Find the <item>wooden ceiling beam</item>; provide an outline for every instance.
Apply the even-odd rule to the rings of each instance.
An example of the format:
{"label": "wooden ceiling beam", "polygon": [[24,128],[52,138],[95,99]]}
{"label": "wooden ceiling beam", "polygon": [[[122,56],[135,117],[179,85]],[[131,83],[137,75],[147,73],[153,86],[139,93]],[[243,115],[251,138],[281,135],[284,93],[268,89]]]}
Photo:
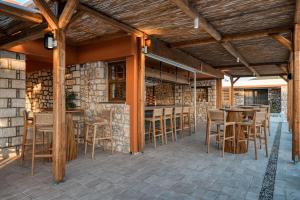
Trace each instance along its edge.
{"label": "wooden ceiling beam", "polygon": [[270,34],[270,37],[274,39],[277,42],[286,48],[291,52],[293,52],[293,46],[292,42],[283,36],[279,34]]}
{"label": "wooden ceiling beam", "polygon": [[231,43],[227,42],[223,42],[225,43],[221,43],[224,48],[232,55],[236,58],[240,60],[240,62],[244,64],[254,75],[255,77],[255,75],[259,75],[259,73],[252,67],[251,67],[244,57],[233,47]]}
{"label": "wooden ceiling beam", "polygon": [[36,10],[32,9],[22,6],[18,5],[3,1],[0,1],[0,13],[1,13],[8,16],[17,18],[24,21],[29,21],[35,23],[42,23],[43,21],[43,16]]}
{"label": "wooden ceiling beam", "polygon": [[58,26],[63,29],[66,28],[66,27],[69,23],[76,8],[79,2],[79,0],[68,0],[59,18]]}
{"label": "wooden ceiling beam", "polygon": [[[254,31],[243,33],[232,34],[223,36],[221,42],[232,41],[237,41],[248,40],[269,36],[270,34],[274,34],[287,33],[292,31],[292,27],[278,27],[276,28],[266,29],[262,30]],[[217,43],[218,41],[213,38],[208,38],[204,39],[200,39],[184,41],[172,43],[170,44],[172,48],[179,48],[192,47],[200,45],[204,45],[213,43]]]}
{"label": "wooden ceiling beam", "polygon": [[[283,76],[287,74],[283,73],[278,73],[280,74],[276,73],[278,74],[263,74],[259,75],[262,77],[277,76]],[[245,77],[253,77],[253,75],[237,75],[233,77],[242,77],[240,78]]]}
{"label": "wooden ceiling beam", "polygon": [[46,31],[50,31],[48,29],[48,25],[45,23],[26,29],[19,33],[10,37],[2,39],[0,42],[0,49],[6,49],[22,43],[26,41],[38,39],[44,36],[44,34]]}
{"label": "wooden ceiling beam", "polygon": [[191,18],[195,19],[196,17],[197,19],[198,17],[200,26],[216,40],[219,41],[222,39],[222,35],[203,17],[200,15],[198,11],[189,4],[187,0],[170,0],[174,3],[187,15]]}
{"label": "wooden ceiling beam", "polygon": [[58,20],[57,18],[51,10],[49,6],[45,0],[33,0],[34,2],[34,3],[46,20],[51,28],[54,29],[58,29]]}
{"label": "wooden ceiling beam", "polygon": [[[258,63],[250,63],[250,66],[267,66],[282,65],[286,65],[287,67],[288,63],[287,61],[282,61],[284,62],[274,62]],[[238,65],[231,65],[217,66],[213,66],[217,69],[229,69],[241,67],[245,67],[245,66],[240,64]]]}
{"label": "wooden ceiling beam", "polygon": [[69,23],[67,24],[66,29],[70,28],[70,26],[71,28],[74,23],[75,25],[75,22],[83,16],[84,12],[79,10],[76,10],[78,11],[74,14],[73,15]]}
{"label": "wooden ceiling beam", "polygon": [[151,44],[148,48],[148,52],[174,61],[194,68],[212,75],[218,78],[223,78],[224,74],[220,71],[207,64],[196,58],[180,50],[176,49],[169,48],[166,43],[154,38],[151,38]]}
{"label": "wooden ceiling beam", "polygon": [[111,25],[119,29],[129,33],[133,33],[138,36],[141,37],[146,34],[141,31],[122,22],[107,15],[106,14],[89,7],[81,3],[79,3],[78,9],[83,11],[105,22],[106,23]]}
{"label": "wooden ceiling beam", "polygon": [[188,0],[170,0],[177,5],[177,7],[181,9],[185,14],[194,19],[199,17],[200,26],[217,41],[222,43],[221,44],[230,54],[236,58],[241,60],[241,61],[247,68],[250,71],[255,75],[259,76],[259,74],[255,69],[250,66],[246,60],[233,46],[229,41],[223,42],[221,42],[223,38],[221,34],[203,17],[200,14],[196,9],[189,4]]}

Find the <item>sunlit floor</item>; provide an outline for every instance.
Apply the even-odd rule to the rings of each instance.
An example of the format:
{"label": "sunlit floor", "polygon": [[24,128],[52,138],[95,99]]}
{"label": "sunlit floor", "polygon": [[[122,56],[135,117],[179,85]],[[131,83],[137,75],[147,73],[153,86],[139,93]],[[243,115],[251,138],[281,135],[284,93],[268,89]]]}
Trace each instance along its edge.
{"label": "sunlit floor", "polygon": [[[152,145],[147,145],[144,153],[140,155],[131,155],[118,153],[112,154],[100,150],[96,151],[96,160],[91,160],[90,156],[85,158],[81,152],[78,159],[69,163],[65,182],[56,185],[52,180],[51,163],[37,163],[35,176],[30,175],[30,159],[22,166],[19,160],[14,160],[0,170],[0,199],[85,199],[89,200],[98,199],[123,199],[173,199],[252,199],[295,199],[300,198],[300,169],[299,164],[294,164],[290,161],[291,155],[291,135],[287,129],[287,124],[279,117],[273,117],[269,142],[270,157],[266,159],[264,149],[258,151],[258,161],[254,160],[254,154],[253,145],[250,145],[248,154],[235,155],[226,153],[224,158],[220,157],[220,153],[213,141],[211,148],[211,153],[207,155],[204,140],[205,126],[199,126],[197,133],[186,137],[179,142],[159,145],[155,150]],[[280,141],[278,161],[276,156],[278,152],[276,146]],[[277,162],[277,175],[275,172]],[[278,139],[274,141],[276,134]]]}

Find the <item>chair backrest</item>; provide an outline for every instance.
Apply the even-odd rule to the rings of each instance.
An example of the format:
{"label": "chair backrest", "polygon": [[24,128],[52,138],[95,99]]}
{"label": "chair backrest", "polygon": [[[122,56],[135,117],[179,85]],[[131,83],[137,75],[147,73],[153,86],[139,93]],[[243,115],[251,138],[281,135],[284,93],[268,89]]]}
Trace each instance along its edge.
{"label": "chair backrest", "polygon": [[159,117],[163,115],[163,109],[154,109],[153,112],[153,117]]}
{"label": "chair backrest", "polygon": [[51,112],[42,112],[40,113],[35,113],[34,116],[34,122],[35,126],[52,126],[53,124],[53,113]]}
{"label": "chair backrest", "polygon": [[164,108],[164,115],[172,115],[173,113],[173,108]]}
{"label": "chair backrest", "polygon": [[227,114],[223,111],[219,110],[208,110],[208,120],[211,121],[215,121],[219,122],[221,121],[225,121],[226,115]]}
{"label": "chair backrest", "polygon": [[261,123],[265,121],[266,119],[267,113],[266,112],[258,111],[257,113],[256,111],[255,118],[255,122],[257,123]]}
{"label": "chair backrest", "polygon": [[174,110],[174,114],[181,114],[182,112],[182,107],[175,107]]}

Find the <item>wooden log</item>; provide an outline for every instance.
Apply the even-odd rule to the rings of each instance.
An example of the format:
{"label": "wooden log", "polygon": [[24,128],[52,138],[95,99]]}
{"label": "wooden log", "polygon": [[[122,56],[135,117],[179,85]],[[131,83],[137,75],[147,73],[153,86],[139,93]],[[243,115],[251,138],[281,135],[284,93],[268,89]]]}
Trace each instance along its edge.
{"label": "wooden log", "polygon": [[125,31],[129,33],[133,33],[140,37],[141,37],[145,34],[143,32],[132,27],[111,17],[105,14],[87,6],[81,3],[80,3],[78,7],[81,10],[103,21],[104,21],[109,24],[117,28]]}
{"label": "wooden log", "polygon": [[60,28],[64,29],[69,23],[76,8],[79,2],[79,0],[68,0],[65,6],[61,15],[60,15],[58,24],[59,28]]}
{"label": "wooden log", "polygon": [[193,19],[198,18],[199,20],[199,24],[201,24],[201,27],[215,39],[219,42],[222,38],[221,34],[203,17],[199,14],[197,10],[190,5],[189,5],[188,1],[184,0],[170,0],[174,3],[185,13],[190,17]]}
{"label": "wooden log", "polygon": [[218,109],[222,107],[222,79],[216,79],[216,108]]}
{"label": "wooden log", "polygon": [[54,181],[59,182],[63,181],[65,175],[66,157],[66,141],[65,108],[65,66],[66,68],[65,62],[66,58],[65,57],[65,33],[63,29],[54,29],[54,36],[57,41],[57,47],[53,51],[53,107],[54,121],[53,126],[54,124],[53,141],[53,166],[52,164],[53,172]]}
{"label": "wooden log", "polygon": [[[221,41],[221,42],[232,41],[250,40],[252,39],[264,37],[271,35],[269,34],[273,34],[286,33],[291,32],[292,28],[293,27],[275,27],[277,28],[266,29],[248,32],[228,35],[224,35]],[[210,44],[213,43],[217,43],[218,41],[212,37],[212,38],[199,39],[182,41],[173,43],[170,44],[172,48],[179,48],[192,47],[200,45]]]}
{"label": "wooden log", "polygon": [[4,1],[0,1],[0,10],[1,14],[4,14],[11,17],[15,17],[17,18],[25,21],[29,21],[35,23],[42,23],[43,21],[43,17],[37,10],[28,8],[23,6],[18,5]]}
{"label": "wooden log", "polygon": [[34,3],[46,20],[51,28],[53,29],[57,29],[58,27],[58,20],[54,14],[51,10],[48,4],[45,0],[33,0],[34,2]]}
{"label": "wooden log", "polygon": [[145,143],[145,133],[144,120],[144,116],[145,110],[144,112],[145,100],[145,56],[141,51],[145,44],[145,37],[141,37],[143,38],[138,38],[138,46],[137,50],[138,62],[138,130],[139,152],[143,152],[144,151]]}
{"label": "wooden log", "polygon": [[230,84],[231,82],[230,89],[230,106],[233,106],[234,104],[234,82],[233,77],[230,77]]}
{"label": "wooden log", "polygon": [[259,76],[259,73],[252,67],[251,67],[244,57],[234,48],[232,44],[228,42],[223,42],[225,43],[221,43],[222,45],[231,55],[240,60],[240,62],[244,64],[249,70],[249,71],[253,73],[254,76],[257,75]]}
{"label": "wooden log", "polygon": [[46,23],[44,23],[24,30],[18,34],[16,34],[10,37],[6,37],[1,40],[0,43],[0,48],[3,49],[9,48],[15,46],[24,42],[41,38],[44,36],[45,32],[49,31],[49,30]]}
{"label": "wooden log", "polygon": [[168,47],[165,43],[157,39],[152,38],[148,40],[152,41],[148,47],[148,52],[177,62],[197,69],[212,75],[218,78],[223,78],[224,76],[222,72],[218,70],[215,69],[209,65],[198,59],[184,52],[177,49],[173,49]]}
{"label": "wooden log", "polygon": [[290,51],[292,52],[293,51],[292,42],[286,38],[279,34],[270,34],[270,38],[271,37],[277,42],[286,48]]}

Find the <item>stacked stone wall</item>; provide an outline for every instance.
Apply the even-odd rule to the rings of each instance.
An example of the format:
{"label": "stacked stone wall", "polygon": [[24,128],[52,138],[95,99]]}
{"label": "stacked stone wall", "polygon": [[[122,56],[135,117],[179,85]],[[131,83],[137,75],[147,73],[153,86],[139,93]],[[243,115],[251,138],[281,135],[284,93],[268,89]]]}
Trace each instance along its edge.
{"label": "stacked stone wall", "polygon": [[48,109],[53,107],[53,82],[52,84],[53,78],[52,71],[50,70],[43,70],[39,71],[31,72],[27,73],[26,84],[26,109],[27,111],[36,112],[40,112],[44,110],[44,109]]}
{"label": "stacked stone wall", "polygon": [[286,118],[287,116],[287,105],[288,91],[287,86],[282,86],[281,89],[281,113],[282,111]]}
{"label": "stacked stone wall", "polygon": [[[108,66],[106,62],[98,62],[88,63],[69,66],[66,69],[65,84],[66,90],[75,93],[76,97],[75,101],[76,107],[84,109],[87,113],[92,113],[89,117],[89,121],[100,115],[103,110],[108,109],[112,109],[114,113],[113,116],[113,129],[114,147],[115,151],[128,153],[130,150],[130,118],[129,105],[123,104],[108,103]],[[50,90],[50,85],[40,84],[46,81],[49,83],[53,76],[51,71],[47,71],[50,80],[46,79],[44,75],[47,72],[38,71],[27,75],[30,77],[27,82],[28,93],[27,93],[29,103],[27,105],[26,109],[33,111],[39,111],[48,108],[52,108],[52,81]],[[35,85],[40,85],[42,89],[37,93],[33,93],[33,88],[38,87]],[[105,149],[109,149],[111,144],[106,142],[102,144]],[[50,100],[45,102],[44,100]],[[29,83],[32,81],[33,84]]]}
{"label": "stacked stone wall", "polygon": [[18,150],[22,143],[23,125],[24,124],[23,117],[23,113],[25,105],[25,68],[26,68],[24,55],[4,51],[0,51],[0,149],[6,149],[9,147],[14,147]]}
{"label": "stacked stone wall", "polygon": [[272,114],[273,113],[280,113],[281,111],[281,89],[279,88],[269,88],[268,91],[268,99],[270,106]]}

